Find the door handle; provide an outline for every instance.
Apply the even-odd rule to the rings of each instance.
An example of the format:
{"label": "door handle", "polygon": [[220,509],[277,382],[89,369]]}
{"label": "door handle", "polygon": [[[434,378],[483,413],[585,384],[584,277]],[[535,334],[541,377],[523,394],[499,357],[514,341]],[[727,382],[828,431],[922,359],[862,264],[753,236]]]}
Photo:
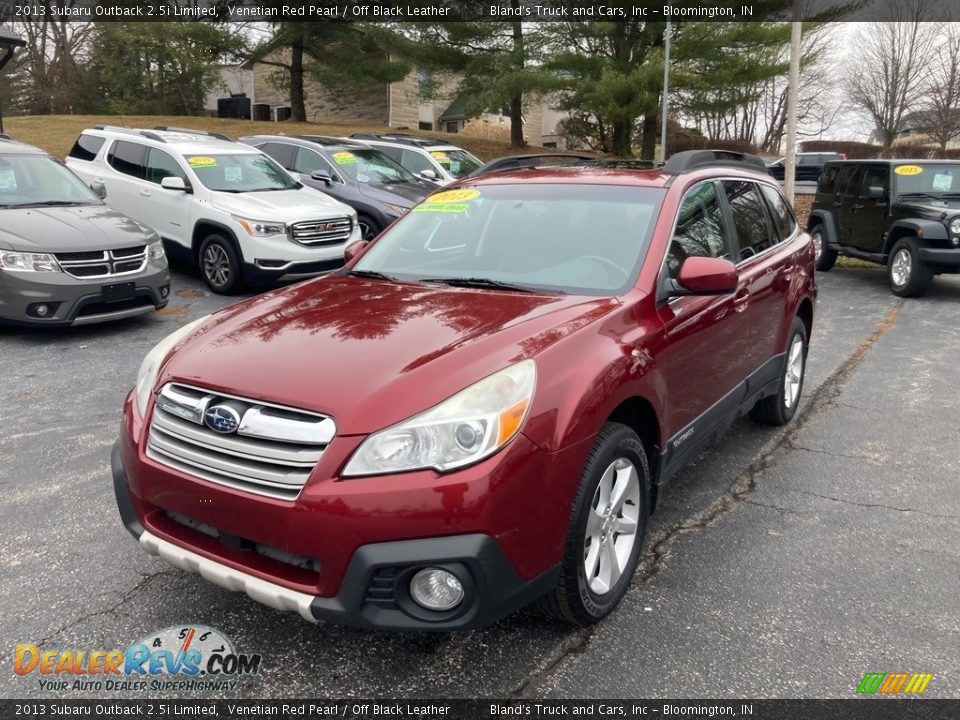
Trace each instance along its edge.
{"label": "door handle", "polygon": [[734,297],[733,301],[733,305],[736,312],[743,312],[749,305],[751,294],[748,288],[744,287],[739,290]]}
{"label": "door handle", "polygon": [[145,189],[139,191],[139,195],[142,197],[150,197],[151,195],[150,191]]}

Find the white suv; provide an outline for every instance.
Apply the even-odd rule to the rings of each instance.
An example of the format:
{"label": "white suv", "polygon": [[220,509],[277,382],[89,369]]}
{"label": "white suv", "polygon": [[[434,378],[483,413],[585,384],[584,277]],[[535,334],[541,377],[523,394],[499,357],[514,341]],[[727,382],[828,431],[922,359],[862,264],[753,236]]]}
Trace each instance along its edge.
{"label": "white suv", "polygon": [[483,162],[465,149],[446,143],[439,139],[420,136],[404,133],[388,133],[379,135],[361,132],[352,134],[349,139],[362,142],[378,149],[413,174],[441,186],[446,185],[467,176],[482,166]]}
{"label": "white suv", "polygon": [[296,280],[319,275],[343,265],[345,245],[360,239],[356,211],[319,191],[302,185],[266,154],[222,135],[177,128],[133,129],[99,125],[83,131],[66,159],[66,164],[89,184],[105,186],[107,203],[155,230],[164,240],[170,255],[200,266],[206,284],[216,293],[232,293],[248,282]]}

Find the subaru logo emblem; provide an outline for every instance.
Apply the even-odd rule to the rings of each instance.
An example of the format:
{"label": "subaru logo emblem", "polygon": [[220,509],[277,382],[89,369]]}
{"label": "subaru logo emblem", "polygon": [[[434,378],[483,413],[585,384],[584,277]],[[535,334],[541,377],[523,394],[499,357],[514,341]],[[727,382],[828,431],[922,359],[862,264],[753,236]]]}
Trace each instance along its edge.
{"label": "subaru logo emblem", "polygon": [[220,404],[209,408],[204,414],[204,423],[207,427],[216,432],[226,434],[235,432],[238,428],[240,423],[240,415],[235,409],[227,405]]}

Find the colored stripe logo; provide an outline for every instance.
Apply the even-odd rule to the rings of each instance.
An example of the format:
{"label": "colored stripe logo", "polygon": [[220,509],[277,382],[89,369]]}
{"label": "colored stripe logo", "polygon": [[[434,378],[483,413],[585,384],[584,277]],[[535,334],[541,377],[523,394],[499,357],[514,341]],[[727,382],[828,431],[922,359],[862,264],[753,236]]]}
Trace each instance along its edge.
{"label": "colored stripe logo", "polygon": [[859,694],[922,694],[933,677],[933,673],[866,673],[855,691]]}

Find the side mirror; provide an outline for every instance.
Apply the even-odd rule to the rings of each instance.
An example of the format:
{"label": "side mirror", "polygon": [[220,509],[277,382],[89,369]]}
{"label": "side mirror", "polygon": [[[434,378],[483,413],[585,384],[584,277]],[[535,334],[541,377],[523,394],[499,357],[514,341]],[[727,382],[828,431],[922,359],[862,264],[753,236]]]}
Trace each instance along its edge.
{"label": "side mirror", "polygon": [[322,170],[314,170],[310,175],[311,179],[322,182],[329,186],[332,182],[332,178],[330,174],[326,171]]}
{"label": "side mirror", "polygon": [[187,187],[183,179],[178,176],[167,176],[162,179],[160,184],[162,188],[179,191],[186,191]]}
{"label": "side mirror", "polygon": [[878,200],[882,199],[886,194],[886,189],[880,186],[869,186],[864,196],[868,199],[874,200]]}
{"label": "side mirror", "polygon": [[349,263],[368,245],[368,241],[364,240],[357,240],[345,247],[344,254],[345,263]]}
{"label": "side mirror", "polygon": [[738,277],[735,265],[730,261],[722,258],[700,257],[689,257],[683,263],[680,269],[677,284],[681,289],[692,295],[720,295],[734,292],[738,284]]}
{"label": "side mirror", "polygon": [[439,178],[438,174],[434,170],[428,169],[420,171],[420,177],[427,180],[434,181],[438,180]]}
{"label": "side mirror", "polygon": [[106,199],[107,194],[107,190],[104,183],[100,180],[96,180],[91,182],[89,186],[94,193],[102,200]]}

